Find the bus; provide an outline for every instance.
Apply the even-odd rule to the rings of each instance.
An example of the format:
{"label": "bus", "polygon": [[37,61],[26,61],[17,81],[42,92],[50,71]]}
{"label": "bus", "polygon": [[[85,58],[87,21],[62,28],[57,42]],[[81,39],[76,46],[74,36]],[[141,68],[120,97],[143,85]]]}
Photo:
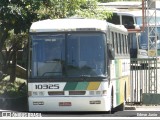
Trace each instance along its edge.
{"label": "bus", "polygon": [[[140,30],[143,28],[143,22],[142,24],[143,19],[142,14],[142,10],[130,10],[124,11],[118,10],[120,11],[113,11],[113,15],[112,18],[111,18],[106,21],[113,23],[114,24],[124,25],[128,30],[130,29],[134,29],[136,30],[138,28]],[[147,30],[147,26],[144,26],[144,31],[141,31],[130,32],[130,35],[128,35],[133,37],[133,38],[130,45],[130,52],[131,58],[148,58],[148,41]],[[157,25],[160,21],[160,11],[157,10],[156,12],[157,16],[156,18],[157,22]],[[155,19],[150,19],[150,24],[154,24],[155,23]],[[152,16],[154,13],[155,15],[154,10],[149,10],[149,12]],[[157,28],[159,29],[158,26]],[[134,33],[134,37],[133,35]]]}
{"label": "bus", "polygon": [[130,62],[128,42],[127,36],[128,34],[127,30],[124,26],[120,25],[116,25],[109,23],[104,20],[88,19],[67,18],[65,19],[57,19],[51,20],[51,19],[39,21],[32,23],[30,29],[29,50],[28,77],[28,103],[29,111],[98,111],[111,111],[115,109],[124,110],[125,102],[130,100]]}
{"label": "bus", "polygon": [[[122,10],[115,10],[117,11],[113,11],[113,15],[112,18],[109,18],[108,21],[112,23],[117,24],[125,25],[126,28],[129,28],[133,26],[133,25],[137,25],[142,26],[143,22],[143,19],[142,10],[128,10],[122,11],[124,10],[120,11]],[[160,20],[160,11],[158,10],[156,10],[156,16],[157,24]],[[155,15],[155,10],[147,10],[149,11],[149,15]],[[151,19],[150,17],[150,24],[154,24],[155,23],[155,19],[153,18]],[[145,18],[148,19],[148,18],[149,17]]]}
{"label": "bus", "polygon": [[148,57],[147,52],[147,50],[142,48],[141,45],[142,35],[140,30],[140,26],[139,26],[137,25],[141,25],[142,23],[142,11],[140,10],[135,10],[133,11],[114,11],[113,14],[112,18],[108,19],[107,21],[112,23],[115,24],[120,25],[124,25],[128,30],[131,29],[138,29],[135,27],[138,27],[139,31],[130,31],[128,36],[130,49],[130,57],[134,59],[139,58],[146,58]]}

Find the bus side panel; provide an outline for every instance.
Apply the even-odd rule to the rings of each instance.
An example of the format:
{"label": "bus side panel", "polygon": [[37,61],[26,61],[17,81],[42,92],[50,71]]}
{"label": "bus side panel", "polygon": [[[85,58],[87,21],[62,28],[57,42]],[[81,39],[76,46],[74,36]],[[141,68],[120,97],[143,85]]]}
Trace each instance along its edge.
{"label": "bus side panel", "polygon": [[119,103],[120,99],[120,59],[116,59],[118,60],[115,60],[115,64],[116,74],[116,87],[115,85],[116,89],[116,107]]}
{"label": "bus side panel", "polygon": [[118,94],[117,93],[117,85],[116,87],[118,79],[117,76],[117,71],[118,73],[117,69],[116,64],[117,66],[117,61],[116,60],[112,60],[110,66],[110,75],[111,81],[110,85],[110,89],[111,91],[113,86],[113,107],[116,107],[117,105]]}
{"label": "bus side panel", "polygon": [[126,77],[126,101],[129,101],[130,97],[130,59],[126,59],[125,62],[126,60],[126,65],[124,70],[125,72],[124,73]]}
{"label": "bus side panel", "polygon": [[130,66],[129,62],[129,59],[118,59],[115,61],[116,77],[116,105],[114,106],[117,106],[124,102],[125,98],[125,84],[126,86],[126,98],[127,100],[130,94],[129,90],[130,91],[129,87],[130,85],[130,79],[129,74],[130,76],[129,72],[130,74],[129,70],[130,71],[129,67],[130,69],[129,64]]}

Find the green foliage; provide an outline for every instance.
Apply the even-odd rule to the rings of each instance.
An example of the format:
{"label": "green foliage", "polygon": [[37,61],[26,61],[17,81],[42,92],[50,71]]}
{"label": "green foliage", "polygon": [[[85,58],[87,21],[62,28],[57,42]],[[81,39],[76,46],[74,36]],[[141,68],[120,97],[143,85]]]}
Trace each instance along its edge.
{"label": "green foliage", "polygon": [[66,18],[66,17],[74,15],[76,10],[81,8],[80,7],[84,2],[85,4],[86,0],[41,0],[41,4],[40,8],[38,12],[39,19],[47,19],[51,18],[49,19],[62,18]]}
{"label": "green foliage", "polygon": [[[1,20],[0,27],[0,32],[3,33],[4,33],[5,30],[7,32],[11,30],[14,30],[14,33],[17,34],[23,32],[27,32],[30,26],[33,21],[37,21],[39,19],[45,19],[52,18],[50,19],[59,18],[64,18],[76,15],[77,14],[83,17],[96,18],[102,19],[102,18],[110,16],[110,14],[108,14],[108,11],[98,9],[97,6],[97,0],[1,0],[0,5],[0,22]],[[4,36],[2,35],[0,35],[0,38]]]}
{"label": "green foliage", "polygon": [[[7,80],[3,80],[2,82],[1,80],[0,89],[0,96],[7,97],[16,97],[14,98],[19,97],[21,97],[22,95],[22,97],[27,95],[27,87],[25,83],[24,85],[22,82],[18,81],[16,81],[13,83],[11,83]],[[20,86],[23,84],[23,86],[20,90]]]}
{"label": "green foliage", "polygon": [[90,1],[89,1],[82,5],[81,9],[78,9],[76,12],[77,15],[81,17],[88,18],[102,19],[106,19],[111,17],[112,15],[112,13],[104,8],[105,7],[98,7],[98,3],[97,0],[92,0]]}
{"label": "green foliage", "polygon": [[29,36],[25,33],[14,34],[14,32],[12,31],[9,32],[10,35],[8,37],[6,42],[5,43],[4,47],[9,49],[13,49],[14,48],[18,50],[23,48],[23,45],[24,47],[27,43],[28,37]]}
{"label": "green foliage", "polygon": [[[28,32],[29,29],[31,24],[33,21],[37,21],[37,12],[36,12],[39,8],[40,7],[40,3],[39,1],[29,0],[0,0],[0,52],[1,64],[0,70],[2,70],[4,74],[7,74],[8,65],[10,61],[13,61],[13,55],[9,54],[12,52],[10,51],[15,51],[14,53],[16,52],[24,42],[19,36],[21,35],[24,33]],[[8,52],[6,48],[7,47],[10,46],[11,49]],[[2,49],[7,51],[6,53],[2,52]],[[14,36],[17,35],[19,35],[18,36]],[[7,46],[5,45],[9,45]]]}
{"label": "green foliage", "polygon": [[38,13],[39,19],[46,19],[65,18],[73,16],[76,16],[88,18],[95,18],[102,19],[110,17],[110,12],[103,9],[99,9],[97,5],[97,0],[64,0],[42,0],[40,9],[39,9]]}
{"label": "green foliage", "polygon": [[[11,61],[16,64],[16,54],[17,50],[22,49],[22,48],[26,43],[26,37],[27,35],[32,22],[40,20],[45,19],[65,18],[77,15],[77,16],[87,18],[106,19],[112,16],[110,12],[103,9],[98,8],[97,4],[97,0],[0,0],[0,55],[1,61],[0,70],[6,75],[8,74],[7,71]],[[10,71],[12,81],[14,82],[15,75],[12,73],[16,71],[13,69],[11,73]],[[3,48],[3,53],[2,51]]]}
{"label": "green foliage", "polygon": [[2,30],[6,29],[7,30],[14,30],[14,31],[16,34],[22,32],[22,31],[26,32],[26,31],[29,27],[31,25],[31,21],[35,20],[37,15],[35,12],[36,9],[39,9],[39,2],[36,3],[31,0],[0,0],[4,2],[1,2],[0,5],[0,18],[1,24],[0,29]]}

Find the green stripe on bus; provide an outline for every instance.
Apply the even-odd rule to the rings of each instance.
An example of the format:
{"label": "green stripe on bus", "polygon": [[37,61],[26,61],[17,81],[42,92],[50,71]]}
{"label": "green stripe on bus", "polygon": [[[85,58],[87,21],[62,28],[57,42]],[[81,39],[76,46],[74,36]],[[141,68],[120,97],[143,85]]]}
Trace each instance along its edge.
{"label": "green stripe on bus", "polygon": [[115,60],[115,64],[116,74],[116,78],[120,77],[119,76],[119,60],[117,60],[119,59]]}
{"label": "green stripe on bus", "polygon": [[78,82],[77,87],[76,85],[76,90],[86,90],[88,86],[89,82]]}
{"label": "green stripe on bus", "polygon": [[119,84],[120,78],[119,80],[120,74],[120,59],[116,59],[118,60],[115,60],[115,64],[116,74],[116,104],[119,104],[120,100],[120,88]]}
{"label": "green stripe on bus", "polygon": [[64,88],[64,90],[75,90],[77,86],[78,82],[67,82]]}
{"label": "green stripe on bus", "polygon": [[100,82],[67,82],[64,88],[64,90],[97,90],[99,88],[100,84]]}
{"label": "green stripe on bus", "polygon": [[116,95],[116,104],[119,104],[120,102],[120,79],[117,79],[116,84],[116,92],[117,90]]}

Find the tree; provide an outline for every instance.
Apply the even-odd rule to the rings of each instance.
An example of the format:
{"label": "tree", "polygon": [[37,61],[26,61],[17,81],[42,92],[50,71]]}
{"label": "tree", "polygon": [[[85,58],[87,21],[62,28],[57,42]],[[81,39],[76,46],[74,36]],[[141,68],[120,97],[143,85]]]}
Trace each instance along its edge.
{"label": "tree", "polygon": [[112,15],[112,13],[106,9],[104,8],[106,7],[99,7],[98,4],[97,0],[92,0],[88,1],[84,4],[82,5],[80,9],[76,10],[76,14],[81,17],[87,18],[91,18],[100,19],[106,20],[106,19],[111,17]]}
{"label": "tree", "polygon": [[39,17],[39,19],[50,19],[61,18],[65,18],[71,16],[75,14],[77,9],[80,9],[81,5],[85,3],[86,3],[87,0],[40,0],[42,1],[41,4],[40,10],[38,11]]}
{"label": "tree", "polygon": [[[81,17],[96,18],[102,19],[105,18],[110,17],[110,13],[107,11],[102,10],[97,7],[97,0],[1,0],[0,5],[0,49],[1,67],[1,71],[5,74],[7,74],[8,68],[10,66],[10,62],[11,60],[14,67],[12,68],[15,68],[16,60],[16,52],[20,49],[22,49],[22,44],[24,43],[22,38],[22,34],[27,34],[30,26],[32,22],[39,20],[46,19],[51,18],[49,19],[62,18],[70,17],[76,15],[77,15]],[[15,78],[14,69],[11,73],[11,77],[10,82],[14,82]]]}
{"label": "tree", "polygon": [[105,10],[101,8],[101,9],[98,8],[98,4],[97,0],[42,0],[40,10],[38,11],[39,17],[39,19],[50,19],[61,18],[65,18],[73,16],[77,16],[87,18],[95,18],[102,19],[110,17],[111,13],[110,12]]}
{"label": "tree", "polygon": [[10,31],[10,34],[5,43],[4,48],[2,54],[4,62],[5,68],[10,68],[9,73],[6,74],[10,74],[10,82],[14,82],[16,77],[15,73],[16,69],[17,57],[17,52],[18,50],[22,50],[25,45],[26,47],[28,38],[27,36],[29,36],[25,34],[27,33],[14,34],[13,31]]}
{"label": "tree", "polygon": [[[1,71],[5,74],[7,74],[8,67],[10,63],[10,60],[13,60],[15,54],[14,54],[18,49],[16,40],[14,40],[14,43],[11,39],[13,39],[12,36],[13,34],[16,35],[26,32],[28,32],[28,30],[31,24],[34,20],[37,20],[37,15],[36,10],[39,9],[40,4],[38,1],[30,0],[1,0],[0,5],[0,49],[1,67]],[[11,43],[13,43],[10,48],[11,49],[7,49],[5,48],[9,46],[5,46],[10,42],[8,41],[12,41]],[[13,82],[14,82],[14,80],[10,80]],[[18,41],[21,42],[23,41]]]}

